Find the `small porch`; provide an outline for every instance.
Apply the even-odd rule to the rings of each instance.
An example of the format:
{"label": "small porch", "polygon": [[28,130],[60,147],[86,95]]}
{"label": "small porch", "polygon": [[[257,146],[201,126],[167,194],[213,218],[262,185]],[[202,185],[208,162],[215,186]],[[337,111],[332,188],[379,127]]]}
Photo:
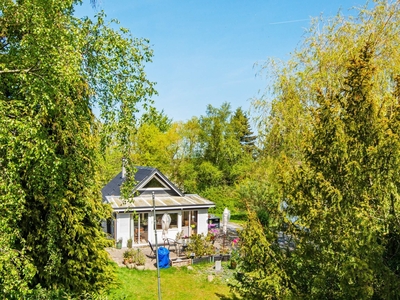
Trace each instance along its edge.
{"label": "small porch", "polygon": [[[208,209],[216,206],[213,202],[202,197],[196,194],[184,194],[156,168],[146,167],[136,167],[135,180],[138,182],[132,192],[133,197],[128,199],[124,199],[121,194],[120,188],[125,179],[124,170],[113,179],[102,189],[103,201],[111,206],[113,210],[113,218],[103,222],[103,229],[117,242],[122,240],[122,247],[127,247],[128,242],[136,246],[146,245],[148,241],[155,245],[155,230],[157,231],[157,235],[160,239],[167,238],[175,239],[178,233],[182,233],[187,236],[194,234],[207,234],[208,230]],[[168,215],[168,220],[171,220],[168,231],[163,231],[161,219],[164,215]]]}

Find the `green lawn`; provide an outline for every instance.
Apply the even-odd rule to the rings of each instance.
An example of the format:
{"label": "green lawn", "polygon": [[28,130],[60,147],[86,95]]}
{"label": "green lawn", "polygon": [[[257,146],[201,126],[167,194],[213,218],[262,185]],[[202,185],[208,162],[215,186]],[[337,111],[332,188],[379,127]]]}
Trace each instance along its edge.
{"label": "green lawn", "polygon": [[[226,264],[223,264],[223,272],[216,274],[213,269],[213,264],[197,265],[193,266],[193,270],[188,270],[187,267],[162,269],[160,270],[161,292],[162,299],[172,299],[176,300],[183,299],[218,299],[231,300],[238,299],[230,291],[227,283],[232,276],[232,271],[228,269]],[[158,299],[158,294],[157,271],[138,271],[134,269],[121,268],[117,267],[117,282],[115,287],[109,291],[108,299]],[[208,275],[214,275],[213,282],[208,282]]]}

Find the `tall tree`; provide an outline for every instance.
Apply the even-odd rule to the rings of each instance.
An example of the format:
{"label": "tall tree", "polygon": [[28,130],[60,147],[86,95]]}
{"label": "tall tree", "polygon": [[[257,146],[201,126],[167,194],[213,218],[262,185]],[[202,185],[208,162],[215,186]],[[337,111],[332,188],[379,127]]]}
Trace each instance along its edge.
{"label": "tall tree", "polygon": [[138,165],[155,167],[159,169],[168,176],[171,176],[173,172],[174,161],[178,150],[178,145],[180,138],[177,132],[177,124],[172,124],[167,132],[162,132],[157,126],[151,123],[150,124],[144,123],[138,128],[137,132],[132,141],[132,154],[131,158],[134,163]]}
{"label": "tall tree", "polygon": [[238,107],[235,112],[231,119],[231,123],[233,128],[234,133],[245,151],[251,153],[255,150],[255,143],[256,137],[251,129],[251,125],[247,116],[243,111],[241,107]]}
{"label": "tall tree", "polygon": [[[153,84],[146,79],[143,68],[143,62],[150,61],[151,53],[146,41],[132,39],[126,30],[116,31],[104,23],[104,14],[99,14],[95,23],[88,19],[80,20],[73,17],[73,5],[79,1],[66,0],[49,2],[38,0],[14,1],[0,0],[0,166],[2,171],[0,175],[0,289],[3,297],[7,299],[88,297],[102,291],[108,284],[112,276],[107,254],[104,249],[105,238],[100,227],[100,220],[109,216],[109,209],[101,203],[97,161],[99,139],[103,140],[104,145],[109,132],[117,132],[123,145],[122,150],[127,152],[129,139],[126,134],[134,125],[134,114],[138,109],[136,104],[154,94]],[[100,107],[103,126],[99,127],[92,112],[94,106]]]}
{"label": "tall tree", "polygon": [[155,107],[151,106],[150,106],[146,112],[142,115],[140,122],[140,124],[152,124],[156,126],[161,132],[165,132],[169,130],[171,127],[172,123],[172,119],[168,118],[165,114],[163,110],[159,112]]}
{"label": "tall tree", "polygon": [[248,221],[243,230],[239,232],[240,241],[239,244],[239,263],[237,267],[239,271],[235,273],[235,280],[229,282],[230,287],[241,295],[244,299],[284,299],[290,293],[284,288],[286,279],[284,270],[281,265],[282,264],[284,255],[280,251],[276,251],[277,246],[275,243],[271,243],[274,233],[263,227],[254,212],[250,211]]}
{"label": "tall tree", "polygon": [[216,108],[210,105],[207,108],[206,115],[200,118],[200,125],[202,129],[199,138],[202,150],[202,159],[209,162],[223,173],[223,181],[228,184],[233,184],[235,179],[232,173],[232,168],[239,159],[242,154],[240,141],[236,137],[235,133],[230,121],[232,116],[231,108],[229,103],[223,103],[220,108]]}
{"label": "tall tree", "polygon": [[[398,81],[400,70],[400,52],[397,46],[399,42],[400,11],[398,2],[376,1],[372,9],[361,8],[357,18],[344,19],[340,14],[326,25],[316,22],[310,30],[303,47],[295,52],[293,57],[277,74],[275,85],[275,97],[270,117],[262,119],[267,121],[265,139],[275,143],[266,143],[269,153],[279,165],[276,169],[280,171],[282,213],[278,212],[288,225],[286,233],[295,240],[294,249],[276,249],[286,254],[277,264],[283,268],[282,277],[278,281],[289,297],[299,299],[398,299],[400,281],[398,269],[399,256],[399,175],[399,122]],[[287,121],[294,120],[299,119],[298,127]],[[274,233],[271,239],[278,241],[278,232]]]}
{"label": "tall tree", "polygon": [[[372,92],[372,81],[376,73],[371,54],[376,50],[368,42],[358,56],[350,60],[342,93],[335,95],[320,95],[320,106],[315,112],[315,123],[310,147],[306,152],[305,160],[302,166],[292,174],[293,178],[286,188],[291,214],[299,216],[301,224],[310,230],[298,233],[299,242],[302,246],[296,254],[309,263],[310,268],[303,271],[308,273],[308,288],[302,292],[312,292],[313,297],[318,298],[324,297],[345,298],[349,296],[365,299],[376,297],[391,298],[395,295],[388,290],[397,290],[400,283],[396,270],[391,270],[384,256],[385,248],[392,243],[384,238],[392,223],[390,215],[395,217],[398,205],[392,202],[397,196],[398,176],[393,173],[399,166],[399,147],[397,125],[398,107],[389,112],[381,110],[380,100]],[[387,291],[382,290],[383,286],[391,286]],[[400,253],[393,253],[399,257]]]}
{"label": "tall tree", "polygon": [[231,109],[229,103],[224,103],[220,108],[216,108],[211,105],[207,105],[206,115],[200,118],[200,125],[202,129],[200,139],[202,143],[202,147],[204,152],[203,155],[204,159],[221,168],[226,162],[226,138],[228,131],[228,125],[229,119],[231,115]]}

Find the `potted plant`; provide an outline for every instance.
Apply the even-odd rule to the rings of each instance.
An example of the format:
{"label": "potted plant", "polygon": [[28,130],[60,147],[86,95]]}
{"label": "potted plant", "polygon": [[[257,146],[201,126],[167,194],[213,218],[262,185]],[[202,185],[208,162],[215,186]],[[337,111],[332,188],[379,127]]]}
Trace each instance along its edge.
{"label": "potted plant", "polygon": [[132,248],[132,242],[133,242],[132,238],[131,238],[127,240],[127,246],[128,248]]}
{"label": "potted plant", "polygon": [[145,267],[146,257],[142,251],[140,250],[142,249],[137,249],[137,251],[135,253],[134,260],[135,264],[135,268],[138,270],[144,270]]}
{"label": "potted plant", "polygon": [[133,268],[134,258],[134,254],[135,254],[131,248],[130,250],[128,250],[124,251],[123,256],[123,263],[129,268]]}
{"label": "potted plant", "polygon": [[183,229],[182,231],[177,233],[176,238],[177,241],[182,239],[184,234]]}
{"label": "potted plant", "polygon": [[116,244],[116,248],[119,249],[123,248],[122,247],[122,238],[119,238]]}
{"label": "potted plant", "polygon": [[207,237],[210,241],[214,241],[219,233],[219,230],[215,229],[211,229],[211,231],[210,229],[207,235]]}
{"label": "potted plant", "polygon": [[197,224],[194,224],[190,225],[191,229],[191,233],[192,235],[197,234],[196,225]]}

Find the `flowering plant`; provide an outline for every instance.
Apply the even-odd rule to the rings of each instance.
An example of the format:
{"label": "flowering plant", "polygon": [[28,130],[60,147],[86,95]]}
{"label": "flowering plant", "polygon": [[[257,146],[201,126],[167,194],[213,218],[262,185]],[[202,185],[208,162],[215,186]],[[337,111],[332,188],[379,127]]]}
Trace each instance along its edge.
{"label": "flowering plant", "polygon": [[216,229],[212,229],[208,231],[207,238],[212,241],[215,239],[219,232],[220,231]]}
{"label": "flowering plant", "polygon": [[237,264],[238,263],[240,258],[240,254],[238,245],[240,240],[239,238],[234,238],[236,239],[232,240],[232,245],[230,263],[230,267],[233,269],[235,269]]}
{"label": "flowering plant", "polygon": [[219,234],[219,230],[217,229],[211,229],[210,231],[209,229],[209,234],[214,237],[218,235]]}
{"label": "flowering plant", "polygon": [[232,241],[232,248],[236,248],[237,244],[238,244],[240,240],[238,237],[236,238]]}
{"label": "flowering plant", "polygon": [[216,224],[208,224],[208,229],[211,229],[216,228]]}

